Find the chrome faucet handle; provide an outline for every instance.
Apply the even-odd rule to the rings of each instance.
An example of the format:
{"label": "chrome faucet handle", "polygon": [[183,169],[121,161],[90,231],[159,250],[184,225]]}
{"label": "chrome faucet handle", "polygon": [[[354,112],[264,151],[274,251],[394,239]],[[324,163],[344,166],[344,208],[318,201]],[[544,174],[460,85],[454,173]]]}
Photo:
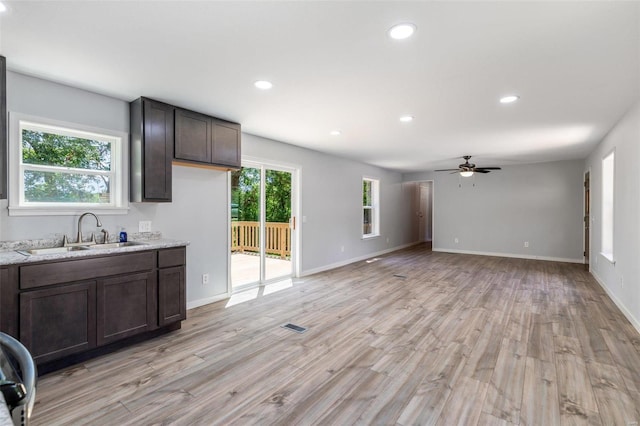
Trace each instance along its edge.
{"label": "chrome faucet handle", "polygon": [[66,234],[63,235],[62,246],[65,247],[68,245],[68,239]]}

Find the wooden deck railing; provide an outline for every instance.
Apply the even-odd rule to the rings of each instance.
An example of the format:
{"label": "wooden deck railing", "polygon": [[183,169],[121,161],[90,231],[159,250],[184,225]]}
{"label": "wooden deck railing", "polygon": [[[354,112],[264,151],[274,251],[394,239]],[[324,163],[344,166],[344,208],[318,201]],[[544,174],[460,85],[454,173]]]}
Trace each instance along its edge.
{"label": "wooden deck railing", "polygon": [[[259,222],[243,221],[235,221],[231,223],[232,239],[232,243],[231,248],[232,252],[259,252]],[[289,223],[283,223],[267,222],[265,228],[265,248],[267,254],[277,255],[284,259],[290,256],[291,249],[290,245],[291,237]]]}

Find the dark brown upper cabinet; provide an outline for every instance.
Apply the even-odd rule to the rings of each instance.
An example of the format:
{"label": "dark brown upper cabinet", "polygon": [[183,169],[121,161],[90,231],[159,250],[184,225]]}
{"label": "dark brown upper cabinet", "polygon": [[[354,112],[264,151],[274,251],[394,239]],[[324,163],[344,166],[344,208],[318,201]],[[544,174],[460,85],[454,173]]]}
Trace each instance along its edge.
{"label": "dark brown upper cabinet", "polygon": [[8,142],[7,135],[7,119],[6,96],[6,59],[4,56],[0,56],[0,199],[7,199],[7,146]]}
{"label": "dark brown upper cabinet", "polygon": [[130,201],[135,202],[171,202],[172,196],[172,167],[174,140],[174,106],[142,97],[130,103],[130,126],[131,130],[130,159]]}
{"label": "dark brown upper cabinet", "polygon": [[240,124],[229,122],[188,110],[176,108],[175,113],[175,160],[184,161],[210,165],[227,169],[239,169],[241,161],[241,128]]}

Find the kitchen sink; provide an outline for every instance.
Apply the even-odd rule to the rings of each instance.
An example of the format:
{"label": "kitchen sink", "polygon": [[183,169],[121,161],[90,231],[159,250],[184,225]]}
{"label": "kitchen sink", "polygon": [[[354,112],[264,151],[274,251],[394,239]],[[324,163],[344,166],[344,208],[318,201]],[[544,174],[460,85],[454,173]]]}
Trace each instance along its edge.
{"label": "kitchen sink", "polygon": [[128,247],[133,246],[146,245],[145,243],[132,241],[127,241],[129,242],[118,242],[102,244],[97,244],[89,246],[86,246],[87,249],[110,249]]}
{"label": "kitchen sink", "polygon": [[126,242],[118,242],[102,244],[80,245],[58,247],[44,248],[39,248],[20,250],[15,251],[26,256],[35,255],[39,255],[62,254],[70,252],[100,249],[111,249],[128,247],[133,246],[146,245],[146,243],[131,241]]}
{"label": "kitchen sink", "polygon": [[70,252],[75,251],[86,250],[89,248],[86,246],[70,246],[68,247],[61,247],[41,248],[21,250],[15,250],[19,253],[25,255],[38,255],[57,254],[61,254]]}

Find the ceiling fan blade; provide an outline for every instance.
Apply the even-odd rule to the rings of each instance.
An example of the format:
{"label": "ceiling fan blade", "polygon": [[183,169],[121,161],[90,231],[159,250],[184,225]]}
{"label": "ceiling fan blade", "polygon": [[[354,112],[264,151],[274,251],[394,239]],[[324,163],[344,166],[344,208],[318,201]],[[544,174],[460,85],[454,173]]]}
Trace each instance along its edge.
{"label": "ceiling fan blade", "polygon": [[442,169],[438,170],[434,170],[435,172],[446,171],[457,171],[460,169]]}
{"label": "ceiling fan blade", "polygon": [[490,170],[476,169],[473,171],[476,173],[484,173],[482,174],[490,173]]}
{"label": "ceiling fan blade", "polygon": [[480,167],[475,170],[479,170],[477,169],[485,170],[501,170],[501,167]]}

